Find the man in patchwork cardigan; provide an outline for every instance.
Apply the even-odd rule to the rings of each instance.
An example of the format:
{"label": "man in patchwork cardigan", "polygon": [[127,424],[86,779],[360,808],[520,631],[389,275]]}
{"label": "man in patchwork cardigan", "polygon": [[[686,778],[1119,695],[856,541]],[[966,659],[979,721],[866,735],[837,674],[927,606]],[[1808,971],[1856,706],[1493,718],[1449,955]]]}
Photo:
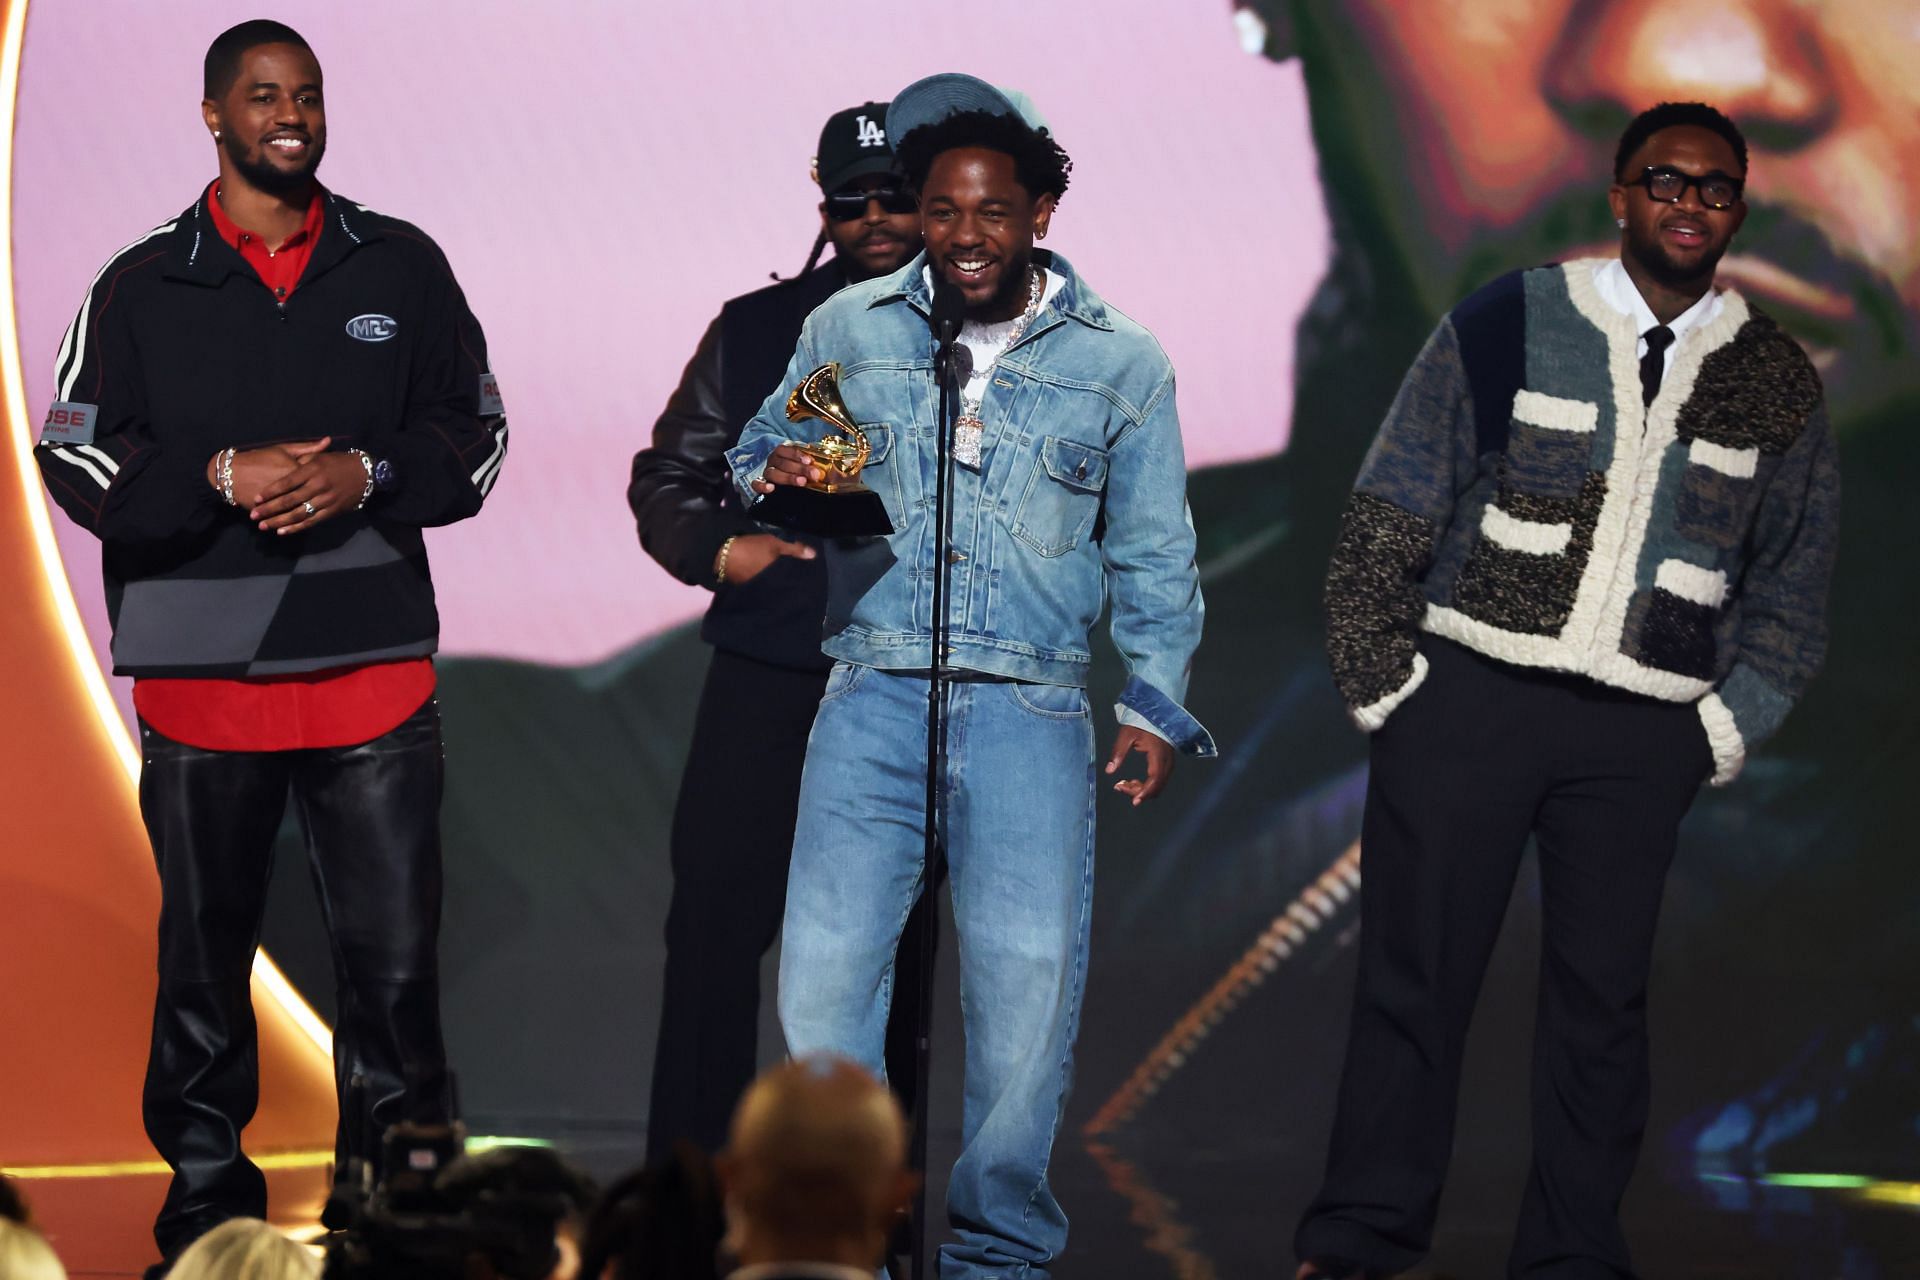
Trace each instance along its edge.
{"label": "man in patchwork cardigan", "polygon": [[1663,104],[1635,120],[1621,140],[1610,199],[1622,233],[1621,256],[1512,273],[1472,295],[1442,321],[1411,369],[1365,462],[1345,516],[1328,579],[1329,649],[1336,681],[1356,722],[1374,734],[1362,842],[1365,870],[1359,983],[1326,1179],[1296,1238],[1302,1277],[1387,1275],[1413,1266],[1427,1250],[1451,1145],[1461,1048],[1527,838],[1538,839],[1545,930],[1533,1081],[1533,1162],[1510,1263],[1511,1276],[1631,1276],[1618,1214],[1648,1114],[1646,987],[1658,908],[1680,821],[1704,780],[1724,785],[1782,720],[1820,664],[1838,518],[1836,454],[1817,375],[1797,344],[1734,292],[1712,289],[1714,269],[1744,217],[1745,143],[1732,121],[1703,104]]}

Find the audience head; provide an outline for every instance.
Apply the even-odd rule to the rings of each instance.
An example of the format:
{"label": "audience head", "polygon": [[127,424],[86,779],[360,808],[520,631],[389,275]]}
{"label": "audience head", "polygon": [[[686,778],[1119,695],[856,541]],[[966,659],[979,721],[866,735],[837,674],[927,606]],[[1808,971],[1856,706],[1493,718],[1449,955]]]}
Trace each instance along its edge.
{"label": "audience head", "polygon": [[716,1257],[725,1230],[720,1196],[709,1159],[692,1144],[681,1142],[670,1155],[618,1181],[609,1188],[587,1224],[581,1267],[582,1280],[715,1280],[718,1273]]}
{"label": "audience head", "polygon": [[7,1280],[66,1280],[66,1273],[53,1250],[38,1232],[21,1222],[8,1218],[0,1218],[0,1276]]}
{"label": "audience head", "polygon": [[794,1060],[763,1073],[747,1091],[733,1117],[729,1147],[718,1163],[728,1213],[728,1246],[742,1265],[808,1262],[867,1268],[881,1264],[894,1223],[912,1195],[917,1179],[906,1167],[907,1131],[898,1103],[884,1086],[851,1061],[824,1055]]}
{"label": "audience head", "polygon": [[598,1193],[592,1181],[550,1148],[533,1146],[504,1146],[455,1160],[440,1176],[438,1186],[449,1201],[462,1205],[485,1219],[548,1223],[552,1248],[543,1258],[527,1259],[490,1251],[474,1260],[482,1275],[553,1280],[573,1280],[578,1275],[582,1224]]}
{"label": "audience head", "polygon": [[0,1219],[24,1225],[32,1225],[31,1215],[27,1205],[16,1184],[4,1176],[0,1174]]}
{"label": "audience head", "polygon": [[168,1274],[170,1280],[306,1280],[319,1274],[319,1262],[306,1248],[288,1239],[262,1220],[247,1218],[230,1219],[199,1238],[180,1255]]}

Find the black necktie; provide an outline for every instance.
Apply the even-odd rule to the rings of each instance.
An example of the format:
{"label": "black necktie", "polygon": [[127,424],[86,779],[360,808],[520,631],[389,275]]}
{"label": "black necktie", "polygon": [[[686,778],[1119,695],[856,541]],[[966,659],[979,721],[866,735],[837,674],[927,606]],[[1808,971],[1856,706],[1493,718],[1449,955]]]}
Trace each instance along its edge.
{"label": "black necktie", "polygon": [[1643,391],[1643,405],[1650,405],[1657,395],[1661,384],[1664,365],[1664,351],[1673,343],[1675,336],[1672,330],[1664,325],[1659,325],[1642,335],[1647,345],[1646,353],[1640,358],[1640,375]]}

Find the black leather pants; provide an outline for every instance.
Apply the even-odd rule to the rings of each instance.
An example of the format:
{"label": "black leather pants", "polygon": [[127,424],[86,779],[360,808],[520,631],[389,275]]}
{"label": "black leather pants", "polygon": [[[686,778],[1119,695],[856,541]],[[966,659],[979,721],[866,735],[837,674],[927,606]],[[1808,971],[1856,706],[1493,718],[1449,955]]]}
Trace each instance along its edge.
{"label": "black leather pants", "polygon": [[444,1121],[451,1108],[439,1014],[437,948],[441,893],[439,826],[443,766],[437,705],[430,699],[402,725],[378,739],[352,747],[274,752],[214,752],[175,742],[142,723],[141,807],[160,873],[159,984],[143,1107],[147,1134],[175,1173],[154,1233],[168,1259],[217,1223],[234,1216],[266,1216],[265,1178],[241,1150],[241,1132],[254,1113],[258,1096],[258,1055],[249,983],[253,954],[258,944],[275,834],[292,793],[306,833],[310,865],[331,943],[338,998],[334,1051],[342,1108],[336,1148],[339,1170],[353,1157],[378,1158],[379,1135],[396,1120]]}

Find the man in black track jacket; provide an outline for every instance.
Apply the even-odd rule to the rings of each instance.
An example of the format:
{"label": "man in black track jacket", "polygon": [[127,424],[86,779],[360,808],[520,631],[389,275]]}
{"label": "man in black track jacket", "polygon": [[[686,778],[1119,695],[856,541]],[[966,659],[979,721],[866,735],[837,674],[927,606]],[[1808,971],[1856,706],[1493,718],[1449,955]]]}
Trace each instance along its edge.
{"label": "man in black track jacket", "polygon": [[[658,1157],[683,1137],[712,1152],[724,1144],[732,1108],[754,1075],[760,962],[779,929],[806,741],[831,662],[819,652],[826,591],[824,566],[810,545],[766,532],[743,510],[723,456],[785,371],[806,315],[846,284],[895,271],[921,248],[918,208],[896,174],[884,129],[886,103],[869,103],[831,116],[820,136],[814,174],[824,194],[815,253],[800,276],[731,300],[709,326],[654,429],[652,445],[635,455],[629,495],[644,550],[677,578],[715,592],[700,633],[714,648],[676,808],[670,849],[675,886],[669,913],[662,1021],[655,1056],[648,1134],[649,1154]],[[888,1042],[895,1083],[911,1081],[912,996],[907,992]],[[830,240],[836,254],[817,268],[813,263]]]}
{"label": "man in black track jacket", "polygon": [[396,1121],[444,1122],[451,1114],[437,984],[442,764],[432,662],[438,622],[421,530],[476,514],[498,477],[508,436],[483,337],[441,252],[421,231],[322,189],[313,178],[326,144],[320,68],[303,38],[280,23],[256,20],[224,32],[207,51],[203,119],[216,145],[220,175],[189,208],[116,254],[97,275],[59,351],[56,392],[36,454],[50,492],[70,517],[102,540],[115,672],[132,676],[142,739],[141,807],[160,872],[159,986],[144,1100],[147,1133],[175,1173],[154,1234],[168,1261],[223,1219],[267,1214],[265,1179],[239,1144],[258,1097],[258,1065],[249,984],[275,836],[291,793],[302,819],[334,953],[339,996],[333,1048],[342,1101],[337,1170],[377,1159],[381,1132]]}

